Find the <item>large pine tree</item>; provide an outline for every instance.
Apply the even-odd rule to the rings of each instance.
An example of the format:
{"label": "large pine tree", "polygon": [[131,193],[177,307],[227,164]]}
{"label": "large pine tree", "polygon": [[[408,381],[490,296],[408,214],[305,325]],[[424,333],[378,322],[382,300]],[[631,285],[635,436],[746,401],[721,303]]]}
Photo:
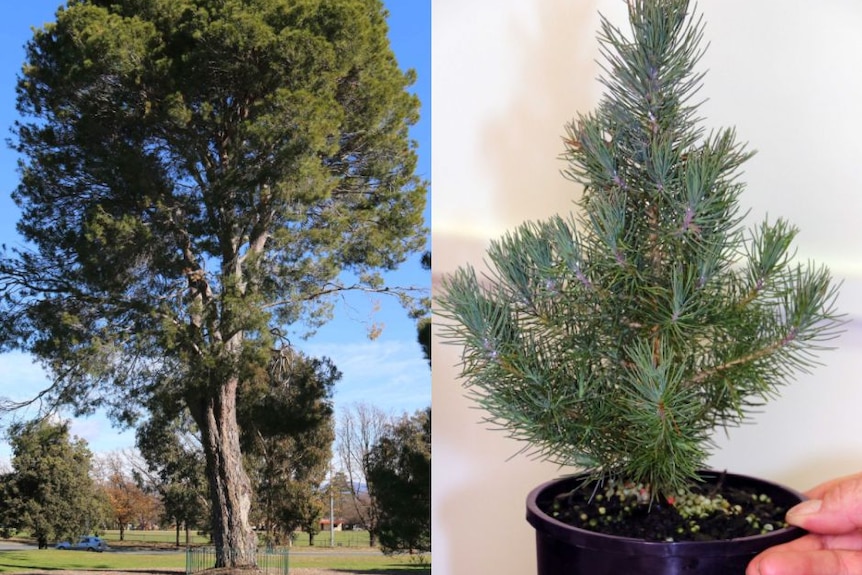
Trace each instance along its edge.
{"label": "large pine tree", "polygon": [[106,405],[117,418],[131,422],[153,395],[172,398],[188,407],[202,436],[212,501],[212,530],[221,566],[253,565],[256,536],[247,521],[252,489],[242,463],[235,397],[243,379],[269,361],[275,338],[299,324],[312,329],[330,318],[333,298],[347,289],[383,290],[380,272],[393,268],[424,245],[425,184],[414,176],[416,157],[407,131],[418,117],[418,100],[407,91],[414,77],[399,70],[387,38],[386,13],[379,0],[71,0],[53,22],[35,31],[17,87],[20,121],[15,128],[15,145],[22,158],[20,183],[14,196],[23,213],[18,226],[28,248],[6,252],[0,260],[0,343],[36,354],[55,377],[44,397],[84,413]]}

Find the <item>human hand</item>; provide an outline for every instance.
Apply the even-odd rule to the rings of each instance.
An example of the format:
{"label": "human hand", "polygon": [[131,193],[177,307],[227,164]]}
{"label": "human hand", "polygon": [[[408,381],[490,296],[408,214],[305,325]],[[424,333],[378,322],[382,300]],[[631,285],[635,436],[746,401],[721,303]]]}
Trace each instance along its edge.
{"label": "human hand", "polygon": [[769,549],[754,558],[747,568],[746,575],[862,575],[862,473],[832,480],[806,492],[809,499],[789,510],[786,519],[788,523],[805,529],[810,532],[801,538]]}

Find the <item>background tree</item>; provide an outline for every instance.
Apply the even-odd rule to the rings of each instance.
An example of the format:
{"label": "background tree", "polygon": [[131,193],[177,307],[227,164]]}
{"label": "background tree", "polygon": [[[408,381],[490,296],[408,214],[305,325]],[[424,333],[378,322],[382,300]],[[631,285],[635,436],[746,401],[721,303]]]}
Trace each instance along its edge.
{"label": "background tree", "polygon": [[337,452],[342,471],[347,476],[347,486],[351,494],[356,514],[361,518],[361,522],[369,532],[371,547],[377,544],[377,527],[378,511],[376,503],[376,494],[367,479],[368,457],[372,449],[384,435],[392,417],[376,406],[364,403],[356,403],[342,411],[338,427],[338,437]]}
{"label": "background tree", "polygon": [[368,457],[368,480],[374,491],[378,510],[377,530],[381,549],[386,553],[431,551],[431,411],[430,407],[410,417],[405,416],[390,426],[387,432],[372,449]]}
{"label": "background tree", "polygon": [[335,471],[325,487],[328,498],[331,493],[333,504],[333,513],[336,519],[342,519],[347,527],[364,527],[363,518],[367,516],[370,499],[366,490],[360,489],[354,494],[354,490],[351,490],[349,481],[346,474],[342,471]]}
{"label": "background tree", "polygon": [[316,537],[321,531],[321,519],[327,506],[328,492],[318,489],[309,493],[306,491],[297,493],[293,498],[294,504],[295,514],[299,519],[299,527],[309,535],[309,545],[314,546]]}
{"label": "background tree", "polygon": [[[15,499],[14,484],[14,475],[10,469],[8,470],[0,470],[0,537],[7,539],[13,536],[17,531],[16,522],[10,513],[11,509],[11,502]],[[14,522],[9,524],[10,519]]]}
{"label": "background tree", "polygon": [[311,358],[291,350],[279,351],[280,364],[274,364],[268,372],[241,389],[239,415],[243,447],[255,492],[255,512],[266,530],[269,544],[282,545],[294,530],[302,527],[313,538],[324,509],[319,489],[331,462],[334,437],[333,411],[331,400],[334,385],[342,375],[328,358]]}
{"label": "background tree", "polygon": [[165,520],[175,527],[175,546],[180,547],[180,534],[182,529],[185,535],[185,547],[189,546],[191,542],[190,531],[198,526],[207,524],[207,512],[209,505],[201,505],[202,501],[205,497],[205,491],[200,483],[185,482],[181,480],[167,485],[161,493]]}
{"label": "background tree", "polygon": [[119,530],[120,541],[125,540],[125,531],[129,525],[140,529],[157,523],[162,506],[161,500],[152,493],[147,492],[135,477],[134,470],[120,453],[115,452],[98,458],[99,482],[100,486],[108,500],[112,522]]}
{"label": "background tree", "polygon": [[415,76],[399,70],[387,39],[386,14],[379,0],[306,1],[261,0],[77,0],[56,13],[56,21],[34,32],[17,87],[17,107],[23,119],[14,127],[15,149],[22,155],[20,183],[13,197],[23,212],[18,227],[29,248],[6,251],[0,260],[0,345],[34,353],[53,374],[53,385],[41,395],[52,403],[70,404],[78,415],[105,406],[116,419],[131,423],[153,395],[173,396],[188,409],[200,433],[205,457],[218,566],[253,565],[256,542],[249,520],[251,486],[242,461],[236,417],[236,393],[249,372],[269,362],[274,333],[312,330],[330,318],[335,299],[349,289],[380,291],[409,300],[408,291],[385,287],[381,275],[424,246],[425,184],[414,176],[416,157],[407,130],[418,119],[418,100],[406,90]]}
{"label": "background tree", "polygon": [[175,545],[180,546],[180,530],[184,527],[186,546],[190,540],[190,528],[206,524],[210,502],[207,496],[207,487],[203,451],[187,411],[180,406],[164,404],[157,408],[155,400],[149,419],[137,428],[136,445],[143,461],[135,466],[136,473],[154,490],[160,494],[166,519],[176,527]]}
{"label": "background tree", "polygon": [[5,510],[4,525],[18,529],[27,529],[43,549],[49,542],[63,538],[75,538],[101,524],[94,484],[90,476],[91,454],[84,440],[70,436],[68,423],[54,423],[44,420],[16,423],[10,426],[8,436],[12,449],[12,473],[5,485]]}

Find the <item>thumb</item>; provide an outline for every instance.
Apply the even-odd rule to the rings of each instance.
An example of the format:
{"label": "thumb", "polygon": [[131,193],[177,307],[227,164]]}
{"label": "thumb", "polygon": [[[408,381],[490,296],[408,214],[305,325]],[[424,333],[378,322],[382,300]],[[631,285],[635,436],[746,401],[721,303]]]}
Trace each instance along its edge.
{"label": "thumb", "polygon": [[855,476],[830,486],[827,490],[819,493],[820,497],[803,502],[789,510],[786,517],[788,523],[818,534],[839,534],[848,533],[862,528],[862,477]]}

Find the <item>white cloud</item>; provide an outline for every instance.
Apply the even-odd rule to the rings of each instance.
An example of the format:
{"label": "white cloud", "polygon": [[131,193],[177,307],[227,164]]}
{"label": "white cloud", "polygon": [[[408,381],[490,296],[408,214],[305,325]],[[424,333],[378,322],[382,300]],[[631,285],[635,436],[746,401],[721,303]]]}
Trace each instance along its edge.
{"label": "white cloud", "polygon": [[90,417],[73,419],[71,429],[73,435],[85,440],[93,453],[105,453],[134,447],[135,441],[135,431],[126,429],[120,430],[113,426],[106,416],[99,414]]}
{"label": "white cloud", "polygon": [[431,400],[431,372],[416,341],[379,340],[345,343],[317,342],[301,346],[305,352],[315,357],[328,356],[344,376],[336,385],[334,399],[337,406],[361,401],[375,405],[386,411],[411,412],[429,405]]}
{"label": "white cloud", "polygon": [[[40,365],[36,363],[30,355],[18,351],[0,354],[0,397],[16,401],[24,401],[35,397],[50,385],[49,377]],[[114,428],[104,414],[98,413],[93,416],[85,418],[72,418],[71,433],[86,440],[92,452],[103,452],[132,447],[134,443],[134,431],[120,431]],[[8,461],[12,455],[9,446],[4,437],[0,442],[0,461]],[[37,404],[30,408],[8,416],[23,419],[35,416],[38,408]],[[68,416],[60,414],[60,418],[66,419]],[[7,424],[10,420],[3,420],[2,424]]]}
{"label": "white cloud", "polygon": [[[338,409],[357,402],[369,403],[394,414],[411,413],[431,404],[431,371],[415,340],[381,339],[376,340],[361,340],[349,343],[318,341],[301,345],[304,352],[316,357],[328,356],[343,374],[334,391],[334,401]],[[0,396],[20,401],[32,397],[50,384],[43,369],[26,354],[15,352],[0,355]],[[94,454],[134,447],[134,430],[117,430],[103,413],[99,413],[91,417],[73,419],[71,433],[86,440]],[[9,460],[9,450],[5,441],[0,441],[0,460]]]}

